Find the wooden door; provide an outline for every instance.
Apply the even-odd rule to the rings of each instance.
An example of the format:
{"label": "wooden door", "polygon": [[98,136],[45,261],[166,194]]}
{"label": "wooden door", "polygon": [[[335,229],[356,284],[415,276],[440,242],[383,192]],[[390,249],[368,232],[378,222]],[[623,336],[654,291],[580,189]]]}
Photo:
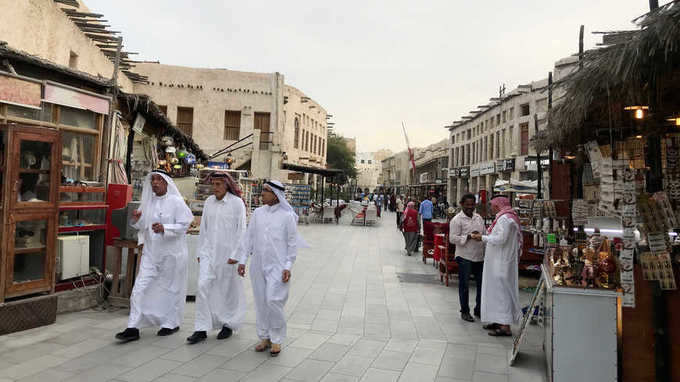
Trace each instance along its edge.
{"label": "wooden door", "polygon": [[270,128],[270,113],[256,112],[254,115],[254,128],[260,131],[260,150],[268,150],[272,141],[272,134]]}

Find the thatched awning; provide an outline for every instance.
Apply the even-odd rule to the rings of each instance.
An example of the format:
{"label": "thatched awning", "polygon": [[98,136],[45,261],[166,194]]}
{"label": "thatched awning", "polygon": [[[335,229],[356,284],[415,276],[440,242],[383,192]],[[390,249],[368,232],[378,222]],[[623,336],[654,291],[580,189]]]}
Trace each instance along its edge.
{"label": "thatched awning", "polygon": [[615,44],[584,52],[582,67],[552,86],[564,93],[556,102],[549,115],[549,130],[533,139],[533,144],[540,152],[548,147],[561,148],[570,148],[596,136],[598,129],[610,127],[619,128],[630,123],[623,111],[623,105],[649,105],[652,118],[662,121],[666,114],[680,111],[671,109],[679,107],[677,95],[680,67],[680,2],[674,1],[634,20],[641,29],[626,33],[625,38],[604,38]]}
{"label": "thatched awning", "polygon": [[118,97],[120,103],[126,104],[130,112],[138,112],[142,114],[148,122],[155,123],[160,130],[160,135],[167,135],[172,137],[178,143],[182,144],[190,152],[194,154],[199,161],[203,161],[209,158],[192,139],[172,124],[163,111],[161,111],[157,104],[152,101],[149,96],[140,94],[131,94],[120,92]]}

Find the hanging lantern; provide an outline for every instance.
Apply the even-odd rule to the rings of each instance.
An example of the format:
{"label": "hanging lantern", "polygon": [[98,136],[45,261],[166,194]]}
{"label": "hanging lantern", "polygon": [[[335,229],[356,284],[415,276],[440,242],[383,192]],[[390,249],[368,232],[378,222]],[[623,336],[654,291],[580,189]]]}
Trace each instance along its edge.
{"label": "hanging lantern", "polygon": [[624,107],[624,111],[625,110],[634,112],[634,118],[640,120],[644,119],[649,109],[649,106],[628,106]]}

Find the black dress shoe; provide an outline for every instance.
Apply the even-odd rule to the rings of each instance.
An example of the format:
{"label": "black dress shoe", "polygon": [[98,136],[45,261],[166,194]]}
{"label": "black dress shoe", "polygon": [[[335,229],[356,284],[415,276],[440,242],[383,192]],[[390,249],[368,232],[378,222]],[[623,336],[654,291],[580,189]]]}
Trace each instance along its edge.
{"label": "black dress shoe", "polygon": [[140,337],[139,333],[139,329],[135,328],[127,328],[122,332],[120,332],[115,335],[115,338],[123,343],[126,343],[132,341],[138,340]]}
{"label": "black dress shoe", "polygon": [[461,316],[462,319],[468,322],[473,322],[475,321],[473,317],[469,313],[462,313]]}
{"label": "black dress shoe", "polygon": [[181,328],[177,327],[172,329],[162,327],[157,333],[158,336],[167,336],[176,333]]}
{"label": "black dress shoe", "polygon": [[195,344],[199,342],[203,341],[207,339],[207,335],[206,331],[195,331],[191,336],[187,338],[187,342],[190,344]]}
{"label": "black dress shoe", "polygon": [[225,339],[230,338],[233,332],[232,329],[226,326],[223,326],[222,330],[218,333],[217,338],[219,340]]}
{"label": "black dress shoe", "polygon": [[474,316],[480,318],[481,318],[481,312],[479,310],[475,310],[474,312]]}

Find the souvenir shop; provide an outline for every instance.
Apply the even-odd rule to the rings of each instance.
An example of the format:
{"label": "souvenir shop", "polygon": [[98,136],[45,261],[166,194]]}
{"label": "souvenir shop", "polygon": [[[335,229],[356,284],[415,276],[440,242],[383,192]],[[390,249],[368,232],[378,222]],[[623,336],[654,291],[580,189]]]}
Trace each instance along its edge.
{"label": "souvenir shop", "polygon": [[579,68],[554,87],[564,93],[563,100],[550,109],[548,131],[537,136],[533,143],[540,153],[550,152],[549,176],[550,200],[537,199],[518,203],[520,212],[536,246],[545,252],[543,265],[545,342],[546,360],[550,381],[601,380],[643,381],[680,380],[680,294],[678,287],[680,212],[680,96],[680,50],[669,41],[679,41],[680,4],[671,3],[638,19],[641,29],[622,38],[621,31],[604,34],[607,47],[584,52]]}

